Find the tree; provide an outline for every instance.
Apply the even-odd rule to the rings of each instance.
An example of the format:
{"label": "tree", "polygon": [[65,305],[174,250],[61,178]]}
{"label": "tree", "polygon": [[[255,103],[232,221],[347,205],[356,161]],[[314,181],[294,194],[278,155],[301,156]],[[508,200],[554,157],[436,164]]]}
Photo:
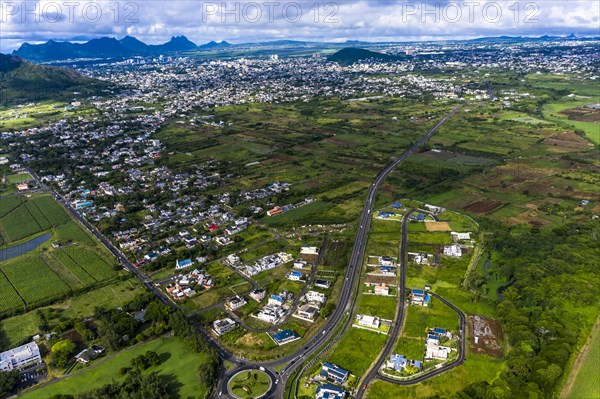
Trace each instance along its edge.
{"label": "tree", "polygon": [[53,345],[51,349],[53,362],[55,366],[61,368],[66,366],[74,353],[76,346],[73,342],[67,339],[59,341]]}
{"label": "tree", "polygon": [[18,381],[18,371],[14,370],[13,371],[1,372],[0,370],[0,397],[7,393],[11,392],[15,387]]}

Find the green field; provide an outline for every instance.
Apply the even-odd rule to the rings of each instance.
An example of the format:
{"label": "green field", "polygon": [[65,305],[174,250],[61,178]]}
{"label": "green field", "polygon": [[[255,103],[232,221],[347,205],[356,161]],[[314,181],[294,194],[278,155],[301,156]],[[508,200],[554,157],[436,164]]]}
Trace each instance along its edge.
{"label": "green field", "polygon": [[364,294],[359,297],[357,308],[357,313],[370,316],[374,316],[388,320],[394,320],[397,304],[397,297],[384,297],[377,295],[364,295]]}
{"label": "green field", "polygon": [[28,182],[32,180],[34,180],[33,179],[29,173],[18,173],[20,174],[15,174],[7,176],[6,177],[7,182],[11,184],[19,183],[24,182]]}
{"label": "green field", "polygon": [[28,304],[34,304],[37,302],[58,296],[69,292],[70,288],[59,276],[55,274],[41,258],[36,256],[26,256],[25,260],[20,257],[4,263],[0,268],[12,283],[19,293]]}
{"label": "green field", "polygon": [[353,374],[359,376],[363,375],[369,367],[387,340],[387,336],[370,331],[354,328],[352,328],[346,335],[334,348],[332,352],[327,355],[327,360],[330,362],[348,370]]}
{"label": "green field", "polygon": [[9,197],[0,197],[0,217],[4,217],[5,216],[14,209],[16,208],[23,202],[21,197],[19,196],[13,196]]}
{"label": "green field", "polygon": [[50,196],[42,195],[24,201],[23,197],[19,196],[4,198],[0,198],[0,226],[9,242],[19,241],[33,235],[65,224],[71,219],[65,212]]}
{"label": "green field", "polygon": [[483,381],[493,382],[504,369],[504,362],[500,360],[491,358],[484,355],[469,353],[466,361],[463,365],[441,375],[418,384],[407,386],[403,386],[377,381],[370,385],[367,395],[368,399],[380,399],[401,398],[422,399],[434,397],[445,397],[463,389],[474,382]]}
{"label": "green field", "polygon": [[240,398],[248,399],[257,398],[266,393],[272,384],[270,377],[264,372],[257,370],[253,370],[251,371],[245,371],[238,374],[229,381],[228,386],[229,391],[234,395]]}
{"label": "green field", "polygon": [[[4,237],[2,241],[15,245],[44,232],[52,234],[52,240],[27,253],[0,263],[0,269],[3,273],[0,277],[1,295],[4,299],[0,305],[0,313],[17,310],[26,305],[27,310],[42,303],[46,304],[52,300],[89,286],[114,278],[118,274],[114,268],[113,258],[74,221],[50,195],[36,195],[27,199],[22,196],[0,198],[0,235]],[[61,248],[53,248],[50,244],[55,241],[61,241]]]}
{"label": "green field", "polygon": [[59,394],[67,394],[76,395],[115,381],[122,382],[126,377],[119,375],[119,370],[123,367],[129,367],[132,359],[148,351],[154,351],[158,353],[162,361],[158,366],[154,366],[144,371],[144,373],[155,372],[169,380],[170,393],[172,398],[191,398],[203,397],[209,388],[200,384],[197,373],[199,365],[207,359],[206,355],[190,351],[181,339],[176,337],[163,337],[134,347],[119,353],[115,356],[104,361],[100,360],[92,363],[87,367],[74,373],[66,378],[56,382],[51,382],[44,386],[24,393],[18,397],[35,399],[44,398]]}
{"label": "green field", "polygon": [[[13,210],[0,220],[0,225],[4,231],[9,242],[21,240],[44,230],[38,223],[34,217],[30,212],[26,204],[23,204]],[[46,226],[46,230],[50,227]]]}
{"label": "green field", "polygon": [[575,373],[574,378],[566,392],[563,391],[562,399],[593,399],[600,398],[600,380],[598,377],[598,371],[600,368],[600,328],[595,328],[592,333],[593,335],[590,342],[588,351],[585,355],[581,364],[573,369],[572,374]]}

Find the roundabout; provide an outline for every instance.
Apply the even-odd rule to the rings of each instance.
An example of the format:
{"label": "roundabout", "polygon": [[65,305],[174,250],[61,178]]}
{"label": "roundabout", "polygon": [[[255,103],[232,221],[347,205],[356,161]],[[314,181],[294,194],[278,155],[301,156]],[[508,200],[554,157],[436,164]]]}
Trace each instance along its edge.
{"label": "roundabout", "polygon": [[273,385],[273,381],[272,376],[265,371],[262,371],[258,369],[247,369],[238,372],[229,378],[227,385],[228,392],[233,398],[240,399],[258,399],[267,397],[270,392]]}

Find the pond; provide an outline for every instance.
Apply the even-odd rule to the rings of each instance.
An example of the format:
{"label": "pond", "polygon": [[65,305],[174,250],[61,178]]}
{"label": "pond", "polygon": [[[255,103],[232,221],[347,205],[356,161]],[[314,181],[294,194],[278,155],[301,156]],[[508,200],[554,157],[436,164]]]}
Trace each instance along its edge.
{"label": "pond", "polygon": [[47,233],[40,236],[38,236],[18,245],[17,245],[0,250],[0,262],[8,260],[25,254],[34,250],[52,238],[52,233]]}

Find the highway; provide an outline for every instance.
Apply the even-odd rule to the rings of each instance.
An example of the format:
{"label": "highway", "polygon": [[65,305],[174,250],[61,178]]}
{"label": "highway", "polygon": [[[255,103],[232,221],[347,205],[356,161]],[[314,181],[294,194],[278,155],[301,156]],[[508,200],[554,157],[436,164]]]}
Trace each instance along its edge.
{"label": "highway", "polygon": [[[453,109],[441,120],[399,157],[394,160],[378,174],[368,192],[358,227],[354,244],[345,276],[344,288],[340,294],[336,308],[325,324],[322,330],[305,343],[304,347],[293,354],[272,361],[262,362],[250,361],[236,356],[228,351],[215,339],[207,331],[199,330],[217,350],[221,358],[237,365],[234,369],[228,372],[221,366],[219,383],[213,397],[228,397],[226,386],[227,380],[236,373],[249,367],[263,367],[276,377],[276,382],[268,397],[280,399],[284,397],[285,386],[288,378],[308,358],[315,354],[324,353],[322,348],[329,340],[338,341],[352,322],[351,316],[355,302],[354,293],[361,274],[367,241],[371,225],[372,215],[378,189],[392,171],[413,154],[447,121],[462,107],[459,105]],[[154,285],[152,281],[141,273],[111,242],[73,208],[70,203],[61,196],[53,189],[42,182],[36,174],[29,170],[28,171],[41,187],[46,189],[119,260],[123,267],[133,273],[156,297],[169,306],[176,307],[162,291]],[[346,316],[344,328],[339,331],[335,329]],[[275,369],[275,366],[286,365],[279,374]],[[327,348],[332,346],[332,341]]]}

